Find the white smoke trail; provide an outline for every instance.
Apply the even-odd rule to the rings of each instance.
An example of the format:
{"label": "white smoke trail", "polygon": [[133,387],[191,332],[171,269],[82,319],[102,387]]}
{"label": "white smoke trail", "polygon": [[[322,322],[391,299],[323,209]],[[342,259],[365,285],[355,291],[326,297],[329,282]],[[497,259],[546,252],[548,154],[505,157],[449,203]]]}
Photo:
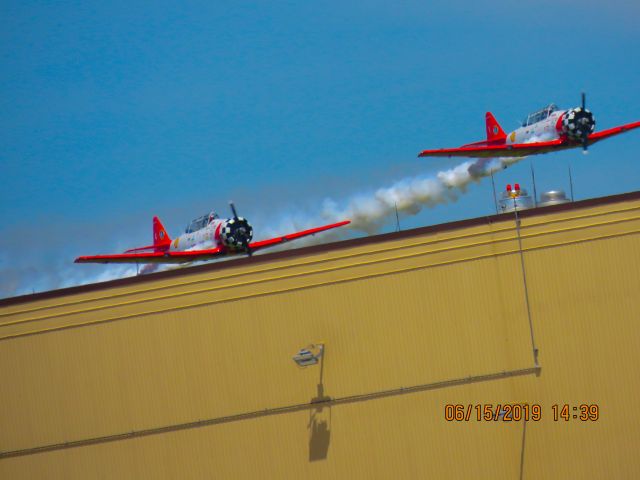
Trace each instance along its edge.
{"label": "white smoke trail", "polygon": [[290,248],[344,238],[350,235],[350,231],[356,231],[372,234],[379,232],[384,225],[395,216],[396,208],[398,212],[407,215],[417,215],[423,208],[456,201],[472,182],[477,182],[489,175],[519,161],[525,157],[505,157],[499,158],[471,160],[429,176],[418,176],[400,180],[387,187],[383,187],[369,193],[354,195],[342,204],[330,198],[324,200],[319,213],[315,215],[288,215],[281,219],[276,228],[270,230],[269,235],[278,235],[301,229],[317,226],[323,222],[336,222],[346,219],[352,220],[350,225],[314,237],[310,237],[305,241],[296,241],[294,245],[287,244],[285,248]]}
{"label": "white smoke trail", "polygon": [[110,265],[109,268],[104,269],[104,271],[94,276],[80,279],[74,276],[67,276],[63,282],[62,281],[58,288],[62,288],[79,285],[104,282],[136,275],[136,267],[129,265]]}

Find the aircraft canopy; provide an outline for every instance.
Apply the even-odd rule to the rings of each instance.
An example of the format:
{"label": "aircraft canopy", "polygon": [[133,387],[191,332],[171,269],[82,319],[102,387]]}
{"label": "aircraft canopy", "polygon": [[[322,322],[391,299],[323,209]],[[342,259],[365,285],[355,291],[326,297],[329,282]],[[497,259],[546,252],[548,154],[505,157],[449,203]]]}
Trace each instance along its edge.
{"label": "aircraft canopy", "polygon": [[191,222],[185,229],[185,233],[192,233],[206,227],[212,220],[219,218],[218,214],[212,211],[208,214],[204,215],[193,220]]}
{"label": "aircraft canopy", "polygon": [[551,104],[536,112],[529,114],[522,122],[522,127],[528,126],[546,119],[553,112],[557,111],[558,107],[554,104]]}

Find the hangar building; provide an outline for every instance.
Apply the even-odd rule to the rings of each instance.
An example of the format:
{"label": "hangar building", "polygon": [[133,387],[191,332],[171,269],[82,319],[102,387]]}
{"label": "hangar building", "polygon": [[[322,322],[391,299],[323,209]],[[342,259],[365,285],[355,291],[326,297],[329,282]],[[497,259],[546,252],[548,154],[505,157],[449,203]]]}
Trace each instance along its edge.
{"label": "hangar building", "polygon": [[[512,213],[292,250],[0,301],[0,478],[493,478],[640,478],[640,415],[635,401],[640,395],[640,236],[640,191],[519,212],[519,229]],[[302,367],[292,360],[299,350],[313,365]]]}

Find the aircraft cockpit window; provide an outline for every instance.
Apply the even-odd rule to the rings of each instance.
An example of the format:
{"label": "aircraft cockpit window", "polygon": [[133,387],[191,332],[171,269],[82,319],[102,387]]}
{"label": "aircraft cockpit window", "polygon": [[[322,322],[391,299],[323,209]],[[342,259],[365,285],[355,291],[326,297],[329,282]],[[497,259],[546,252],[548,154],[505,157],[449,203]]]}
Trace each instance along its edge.
{"label": "aircraft cockpit window", "polygon": [[542,111],[540,116],[540,120],[543,120],[547,118],[554,112],[557,110],[557,106],[555,104],[551,104],[548,106],[543,110]]}
{"label": "aircraft cockpit window", "polygon": [[185,232],[186,233],[192,233],[197,231],[207,226],[209,221],[209,217],[210,216],[206,215],[204,216],[194,220],[186,227]]}
{"label": "aircraft cockpit window", "polygon": [[552,113],[558,110],[558,108],[555,104],[551,104],[540,111],[530,114],[522,123],[523,127],[529,126],[536,123],[544,120],[549,117]]}

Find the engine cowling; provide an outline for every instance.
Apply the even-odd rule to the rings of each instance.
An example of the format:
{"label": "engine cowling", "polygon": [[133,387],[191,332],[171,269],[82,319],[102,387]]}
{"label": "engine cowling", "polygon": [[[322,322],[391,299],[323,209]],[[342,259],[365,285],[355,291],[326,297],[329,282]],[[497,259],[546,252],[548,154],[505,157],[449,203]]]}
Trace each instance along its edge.
{"label": "engine cowling", "polygon": [[233,250],[241,250],[247,248],[252,239],[253,233],[253,229],[247,220],[242,217],[237,217],[225,221],[220,230],[220,239],[225,246]]}
{"label": "engine cowling", "polygon": [[588,135],[595,131],[595,118],[590,110],[579,107],[566,111],[562,118],[562,132],[569,138],[573,140],[583,140]]}

